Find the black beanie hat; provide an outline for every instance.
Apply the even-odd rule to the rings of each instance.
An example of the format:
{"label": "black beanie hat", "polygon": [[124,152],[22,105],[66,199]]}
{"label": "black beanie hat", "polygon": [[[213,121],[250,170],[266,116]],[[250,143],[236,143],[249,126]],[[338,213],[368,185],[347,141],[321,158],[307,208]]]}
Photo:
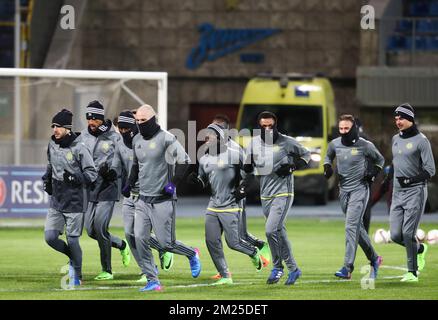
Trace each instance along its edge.
{"label": "black beanie hat", "polygon": [[89,120],[91,119],[96,120],[100,120],[104,121],[104,108],[102,104],[99,101],[95,100],[93,101],[91,101],[86,108],[86,119]]}
{"label": "black beanie hat", "polygon": [[66,109],[63,109],[55,115],[52,119],[52,127],[56,126],[66,128],[71,130],[72,128],[72,119],[73,115],[72,112]]}
{"label": "black beanie hat", "polygon": [[272,118],[273,118],[275,122],[274,125],[275,127],[277,124],[277,117],[273,112],[267,111],[263,111],[258,115],[257,122],[259,124],[261,119]]}
{"label": "black beanie hat", "polygon": [[131,129],[135,127],[136,125],[135,118],[132,112],[130,111],[123,111],[119,114],[118,121],[118,127],[121,128]]}
{"label": "black beanie hat", "polygon": [[222,126],[212,123],[207,126],[207,129],[210,129],[214,131],[218,139],[219,140],[223,140],[225,139],[225,135],[224,130],[222,127]]}
{"label": "black beanie hat", "polygon": [[395,116],[399,116],[402,118],[414,123],[415,122],[414,118],[415,118],[414,110],[412,106],[408,103],[405,103],[397,107],[394,113]]}

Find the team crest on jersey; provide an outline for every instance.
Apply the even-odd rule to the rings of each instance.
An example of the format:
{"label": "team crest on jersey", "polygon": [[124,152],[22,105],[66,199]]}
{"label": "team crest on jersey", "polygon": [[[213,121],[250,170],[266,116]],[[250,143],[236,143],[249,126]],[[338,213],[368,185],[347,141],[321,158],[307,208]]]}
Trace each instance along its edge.
{"label": "team crest on jersey", "polygon": [[358,154],[358,152],[357,148],[352,148],[351,152],[351,156],[352,154],[353,156]]}
{"label": "team crest on jersey", "polygon": [[406,146],[407,149],[412,149],[413,148],[413,144],[412,143],[408,143]]}
{"label": "team crest on jersey", "polygon": [[278,145],[274,145],[273,148],[273,152],[276,153],[280,151],[280,147]]}
{"label": "team crest on jersey", "polygon": [[156,143],[155,142],[151,142],[149,145],[150,150],[151,149],[155,149],[156,147]]}
{"label": "team crest on jersey", "polygon": [[217,163],[217,166],[220,168],[224,167],[224,163],[225,164],[223,160],[221,159],[219,159]]}
{"label": "team crest on jersey", "polygon": [[110,146],[111,145],[107,142],[104,142],[102,145],[102,149],[105,153],[106,152],[109,150]]}
{"label": "team crest on jersey", "polygon": [[68,161],[72,161],[73,159],[73,155],[71,151],[70,151],[66,154],[66,158]]}

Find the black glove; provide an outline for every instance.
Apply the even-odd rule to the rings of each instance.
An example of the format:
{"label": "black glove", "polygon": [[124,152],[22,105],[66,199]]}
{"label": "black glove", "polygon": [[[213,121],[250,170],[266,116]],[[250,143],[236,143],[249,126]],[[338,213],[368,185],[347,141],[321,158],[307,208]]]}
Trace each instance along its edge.
{"label": "black glove", "polygon": [[63,178],[65,183],[74,186],[78,186],[82,184],[81,180],[74,174],[73,174],[66,170],[64,170]]}
{"label": "black glove", "polygon": [[103,177],[104,180],[108,182],[111,182],[116,180],[117,178],[117,174],[115,170],[113,169],[109,169],[108,165],[109,164],[105,163],[99,168],[99,170],[98,174]]}
{"label": "black glove", "polygon": [[275,172],[278,176],[284,178],[288,176],[296,169],[294,164],[282,164]]}
{"label": "black glove", "polygon": [[244,163],[243,168],[245,172],[246,173],[248,174],[253,172],[254,168],[255,167],[251,164],[245,164]]}
{"label": "black glove", "polygon": [[379,172],[380,172],[381,168],[376,166],[373,166],[371,170],[369,170],[369,171],[364,178],[365,181],[371,185],[374,181]]}
{"label": "black glove", "polygon": [[43,180],[43,189],[48,195],[52,195],[53,192],[52,187],[51,179],[49,180]]}
{"label": "black glove", "polygon": [[326,179],[329,179],[333,174],[334,173],[331,165],[329,164],[324,164],[324,175]]}
{"label": "black glove", "polygon": [[53,192],[52,187],[52,172],[51,168],[48,168],[46,172],[42,177],[43,185],[43,189],[47,194],[52,195]]}
{"label": "black glove", "polygon": [[203,187],[203,183],[198,177],[197,173],[196,172],[192,172],[188,175],[187,179],[187,183],[191,185]]}
{"label": "black glove", "polygon": [[241,202],[239,201],[246,197],[246,186],[244,184],[240,184],[235,190],[233,193],[234,198],[235,196],[236,202]]}
{"label": "black glove", "polygon": [[129,184],[125,186],[124,186],[121,191],[122,195],[127,198],[129,198],[131,194],[131,188]]}

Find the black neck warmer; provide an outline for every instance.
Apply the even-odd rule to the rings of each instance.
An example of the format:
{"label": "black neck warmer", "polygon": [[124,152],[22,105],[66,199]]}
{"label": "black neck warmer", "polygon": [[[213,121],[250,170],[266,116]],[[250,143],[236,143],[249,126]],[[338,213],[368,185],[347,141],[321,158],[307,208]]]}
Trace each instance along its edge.
{"label": "black neck warmer", "polygon": [[123,133],[121,133],[124,143],[128,148],[132,149],[132,142],[133,138],[138,132],[138,130],[136,126],[135,127],[127,132]]}
{"label": "black neck warmer", "polygon": [[266,139],[268,136],[268,142],[272,141],[272,143],[275,143],[277,141],[279,134],[279,133],[277,128],[275,124],[272,129],[269,129],[261,128],[261,139],[266,143]]}
{"label": "black neck warmer", "polygon": [[406,139],[417,135],[418,133],[419,135],[419,131],[415,123],[413,123],[413,125],[407,129],[399,132],[399,136],[404,139]]}
{"label": "black neck warmer", "polygon": [[155,116],[152,117],[152,118],[145,122],[140,124],[138,124],[139,131],[142,136],[147,140],[151,139],[160,129],[160,126],[157,124]]}
{"label": "black neck warmer", "polygon": [[70,146],[76,138],[77,137],[74,132],[70,132],[67,134],[60,139],[56,139],[54,135],[52,135],[52,140],[62,148],[66,148],[70,147]]}
{"label": "black neck warmer", "polygon": [[341,143],[345,146],[351,146],[357,142],[359,138],[359,135],[357,127],[354,123],[352,127],[347,133],[341,134]]}

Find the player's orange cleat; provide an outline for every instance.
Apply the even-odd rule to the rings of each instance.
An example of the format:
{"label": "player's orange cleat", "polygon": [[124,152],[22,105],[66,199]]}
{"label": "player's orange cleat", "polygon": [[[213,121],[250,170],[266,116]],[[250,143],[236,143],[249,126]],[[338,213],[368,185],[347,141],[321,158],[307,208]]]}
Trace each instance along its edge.
{"label": "player's orange cleat", "polygon": [[265,267],[267,267],[269,264],[271,262],[262,255],[260,255],[260,258],[262,262],[262,266]]}
{"label": "player's orange cleat", "polygon": [[[217,273],[217,274],[211,277],[211,279],[216,280],[218,280],[222,278],[221,274],[219,273]],[[228,272],[229,278],[231,278],[231,274],[232,273]]]}

